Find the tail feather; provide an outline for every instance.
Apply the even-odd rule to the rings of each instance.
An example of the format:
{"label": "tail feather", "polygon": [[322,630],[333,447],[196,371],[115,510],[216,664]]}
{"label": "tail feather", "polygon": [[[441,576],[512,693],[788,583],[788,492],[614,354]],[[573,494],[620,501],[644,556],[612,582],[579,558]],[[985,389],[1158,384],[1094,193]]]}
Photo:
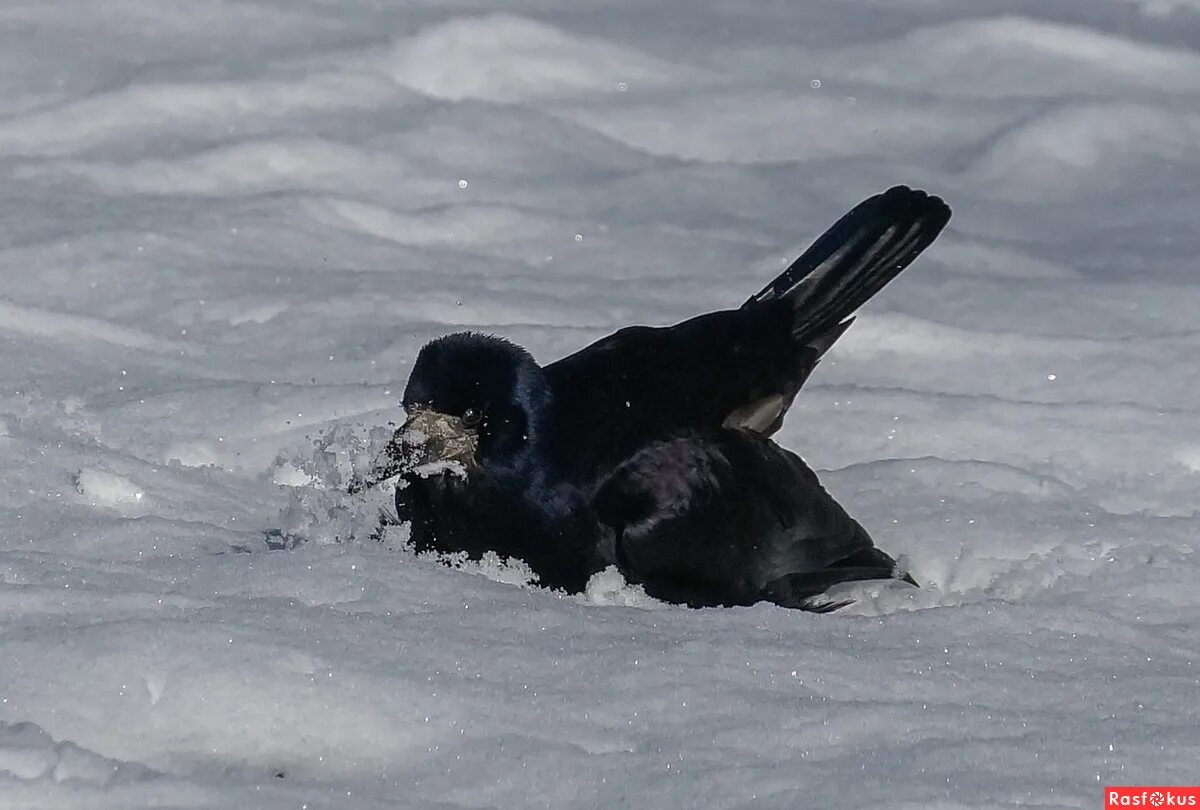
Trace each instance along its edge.
{"label": "tail feather", "polygon": [[825,335],[840,335],[841,329],[834,329],[904,269],[933,242],[950,218],[950,209],[940,198],[903,186],[896,186],[859,204],[830,228],[784,272],[744,304],[744,308],[779,300],[788,300],[795,312],[793,335],[802,342],[820,341],[826,349],[833,342],[820,340]]}
{"label": "tail feather", "polygon": [[815,599],[834,585],[871,580],[885,580],[894,578],[894,568],[866,566],[829,568],[815,572],[789,574],[775,580],[763,588],[762,598],[784,607],[797,608],[819,612],[827,612],[849,605],[850,601],[822,604]]}
{"label": "tail feather", "polygon": [[789,573],[774,579],[763,588],[762,598],[766,599],[782,606],[817,612],[831,612],[851,604],[854,600],[834,601],[820,599],[821,595],[836,584],[872,580],[895,579],[916,587],[920,587],[917,581],[908,573],[898,569],[895,559],[874,545],[862,549],[818,571]]}

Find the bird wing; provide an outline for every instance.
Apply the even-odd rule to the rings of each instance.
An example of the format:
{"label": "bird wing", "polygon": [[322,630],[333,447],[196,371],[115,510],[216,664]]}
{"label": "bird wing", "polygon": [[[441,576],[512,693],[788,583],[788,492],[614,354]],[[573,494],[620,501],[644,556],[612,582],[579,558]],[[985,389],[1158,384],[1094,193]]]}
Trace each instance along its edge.
{"label": "bird wing", "polygon": [[809,340],[838,325],[904,269],[934,241],[950,219],[951,212],[944,200],[905,186],[897,186],[861,202],[834,224],[782,273],[743,304],[743,309],[752,309],[777,301],[787,301],[794,313],[792,332],[798,339]]}
{"label": "bird wing", "polygon": [[566,472],[577,481],[614,465],[653,439],[682,431],[738,427],[769,435],[778,429],[795,396],[824,353],[850,325],[852,313],[906,267],[937,237],[951,215],[943,200],[900,185],[863,202],[846,214],[780,275],[739,309],[709,313],[669,327],[631,327],[622,330],[544,368],[562,414],[559,436],[567,436],[563,457],[587,460]]}
{"label": "bird wing", "polygon": [[695,606],[751,604],[764,599],[791,607],[816,608],[810,598],[843,581],[893,577],[895,561],[875,547],[866,530],[843,510],[799,457],[757,434],[743,430],[720,430],[706,433],[692,433],[650,443],[613,470],[597,487],[591,503],[598,520],[615,535],[613,560],[631,581],[641,582],[652,596]]}

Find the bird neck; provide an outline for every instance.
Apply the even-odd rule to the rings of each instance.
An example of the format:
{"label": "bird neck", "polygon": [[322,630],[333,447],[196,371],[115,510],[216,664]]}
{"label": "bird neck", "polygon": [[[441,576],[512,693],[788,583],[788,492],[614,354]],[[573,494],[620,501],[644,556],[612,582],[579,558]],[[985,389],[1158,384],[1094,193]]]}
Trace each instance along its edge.
{"label": "bird neck", "polygon": [[556,422],[553,418],[555,403],[548,381],[540,368],[530,359],[515,370],[511,400],[496,416],[482,450],[482,461],[497,474],[522,479],[527,487],[544,478],[549,483],[561,477],[556,450],[557,442],[554,433]]}

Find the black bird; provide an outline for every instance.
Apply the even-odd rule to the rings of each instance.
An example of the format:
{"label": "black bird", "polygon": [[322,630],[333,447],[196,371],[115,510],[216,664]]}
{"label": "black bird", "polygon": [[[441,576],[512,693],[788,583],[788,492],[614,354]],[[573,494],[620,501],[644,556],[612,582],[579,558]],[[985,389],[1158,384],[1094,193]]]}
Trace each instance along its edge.
{"label": "black bird", "polygon": [[[940,234],[951,214],[942,199],[900,185],[864,201],[837,222],[777,278],[737,309],[704,314],[672,327],[627,327],[543,368],[525,350],[499,338],[470,333],[449,334],[422,347],[401,401],[410,418],[400,430],[373,481],[402,473],[395,498],[400,519],[410,521],[417,550],[465,551],[474,556],[490,550],[526,561],[544,586],[580,591],[593,572],[612,562],[667,597],[690,604],[742,604],[761,599],[797,605],[837,581],[892,575],[894,564],[825,492],[801,460],[761,438],[776,432],[796,394],[825,352],[850,325],[852,313],[913,261]],[[691,463],[708,465],[709,475],[686,474]],[[716,555],[700,567],[688,563],[689,555]],[[651,504],[658,514],[643,515],[636,505]]]}

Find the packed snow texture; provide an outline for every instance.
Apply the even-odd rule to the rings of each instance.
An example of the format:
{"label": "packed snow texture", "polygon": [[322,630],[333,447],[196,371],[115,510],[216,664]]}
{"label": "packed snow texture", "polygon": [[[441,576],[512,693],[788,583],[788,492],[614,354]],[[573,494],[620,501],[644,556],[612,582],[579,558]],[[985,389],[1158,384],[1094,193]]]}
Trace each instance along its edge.
{"label": "packed snow texture", "polygon": [[[1200,755],[1200,350],[1200,3],[1190,0],[683,2],[320,3],[313,0],[17,1],[0,12],[0,807],[81,808],[1101,807],[1103,785],[1195,783]],[[925,587],[851,586],[852,607],[821,617],[772,607],[694,611],[655,603],[609,570],[577,598],[530,588],[523,566],[494,559],[448,567],[405,550],[402,526],[370,539],[387,493],[343,494],[402,415],[397,403],[415,351],[430,337],[467,327],[502,333],[547,362],[631,322],[662,324],[742,302],[854,202],[900,181],[944,195],[956,217],[936,245],[871,304],[818,370],[779,435]]]}

